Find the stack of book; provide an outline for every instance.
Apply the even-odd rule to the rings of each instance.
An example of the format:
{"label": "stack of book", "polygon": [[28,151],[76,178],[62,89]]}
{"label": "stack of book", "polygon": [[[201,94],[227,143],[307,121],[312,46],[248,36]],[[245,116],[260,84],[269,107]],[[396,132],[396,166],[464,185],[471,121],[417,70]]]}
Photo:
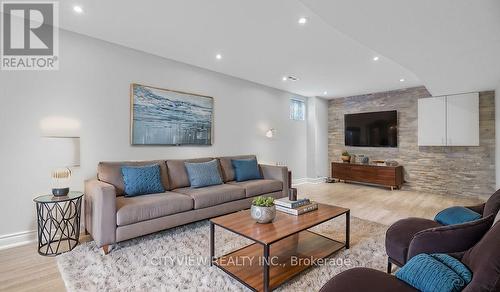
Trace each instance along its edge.
{"label": "stack of book", "polygon": [[308,212],[316,210],[318,207],[317,203],[309,200],[307,198],[295,200],[297,201],[292,201],[287,198],[282,198],[274,201],[277,210],[285,213],[297,216]]}

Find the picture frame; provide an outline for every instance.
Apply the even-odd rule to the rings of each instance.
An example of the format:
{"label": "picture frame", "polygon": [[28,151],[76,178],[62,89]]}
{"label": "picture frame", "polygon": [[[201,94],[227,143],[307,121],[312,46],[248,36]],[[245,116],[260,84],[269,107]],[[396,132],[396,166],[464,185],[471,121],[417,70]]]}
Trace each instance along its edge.
{"label": "picture frame", "polygon": [[213,145],[214,97],[203,95],[145,85],[136,83],[130,84],[130,141],[131,145],[155,145],[178,146],[186,145],[205,146],[209,146]]}

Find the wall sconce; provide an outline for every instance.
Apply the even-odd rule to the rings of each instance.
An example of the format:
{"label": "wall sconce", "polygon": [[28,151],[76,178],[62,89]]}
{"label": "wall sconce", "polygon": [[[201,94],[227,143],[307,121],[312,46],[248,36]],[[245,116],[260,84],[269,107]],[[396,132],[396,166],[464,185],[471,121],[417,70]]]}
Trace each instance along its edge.
{"label": "wall sconce", "polygon": [[276,130],[272,128],[268,130],[265,135],[267,136],[265,137],[272,138],[276,135],[275,134]]}

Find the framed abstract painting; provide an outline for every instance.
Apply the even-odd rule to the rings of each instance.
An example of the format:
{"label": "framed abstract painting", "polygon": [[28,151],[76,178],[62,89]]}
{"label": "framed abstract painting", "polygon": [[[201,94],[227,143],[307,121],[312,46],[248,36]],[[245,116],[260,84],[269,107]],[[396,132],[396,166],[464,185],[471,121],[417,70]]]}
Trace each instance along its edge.
{"label": "framed abstract painting", "polygon": [[131,84],[131,145],[212,145],[213,133],[213,117],[214,101],[212,97],[165,89],[137,84]]}

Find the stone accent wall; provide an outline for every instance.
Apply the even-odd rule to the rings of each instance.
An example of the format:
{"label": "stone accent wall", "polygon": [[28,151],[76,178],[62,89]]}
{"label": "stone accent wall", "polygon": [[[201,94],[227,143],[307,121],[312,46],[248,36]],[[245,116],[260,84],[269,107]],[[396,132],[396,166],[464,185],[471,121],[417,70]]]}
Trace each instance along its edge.
{"label": "stone accent wall", "polygon": [[[418,147],[417,142],[417,102],[418,98],[431,96],[424,86],[406,89],[334,99],[329,101],[329,161],[340,161],[341,152],[345,149],[354,155],[363,154],[369,156],[370,160],[377,159],[383,160],[392,159],[397,161],[405,168],[405,183],[404,188],[415,190],[449,195],[490,196],[495,190],[495,120],[494,91],[480,92],[480,147]],[[344,114],[377,111],[398,110],[398,148],[352,147],[346,147],[344,143]]]}

